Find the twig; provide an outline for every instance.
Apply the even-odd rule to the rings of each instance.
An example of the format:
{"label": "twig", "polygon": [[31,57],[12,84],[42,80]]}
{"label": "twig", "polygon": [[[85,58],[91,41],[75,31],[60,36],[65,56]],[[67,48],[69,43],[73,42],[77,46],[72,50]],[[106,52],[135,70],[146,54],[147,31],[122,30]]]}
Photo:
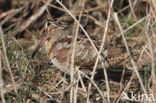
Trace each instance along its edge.
{"label": "twig", "polygon": [[109,9],[108,5],[111,4],[109,0],[107,1],[108,0],[103,1],[99,0],[95,0],[97,4],[97,5],[102,6],[100,10],[104,12],[105,12],[105,13],[108,18],[108,11],[109,13],[108,7]]}
{"label": "twig", "polygon": [[[79,73],[78,71],[78,76],[80,80],[80,83],[82,87],[86,94],[87,91],[87,90],[84,84],[82,77]],[[88,95],[84,95],[86,96]]]}
{"label": "twig", "polygon": [[[99,6],[87,9],[85,9],[81,12],[84,13],[85,12],[89,12],[97,10],[104,7],[102,6],[104,5],[101,5]],[[53,8],[60,10],[58,11],[66,12],[66,10],[62,9],[62,8],[52,4],[49,4],[47,5]],[[81,11],[82,10],[78,10],[74,11],[75,13],[79,14]],[[45,0],[41,0],[41,2],[46,3],[46,1]]]}
{"label": "twig", "polygon": [[95,45],[92,40],[89,36],[88,34],[83,27],[76,18],[64,5],[58,0],[57,1],[69,14],[76,22],[77,23],[78,23],[80,27],[88,39],[91,44],[95,50],[98,55],[98,51]]}
{"label": "twig", "polygon": [[0,49],[0,90],[2,101],[4,103],[6,103],[4,96],[4,95],[3,92],[4,94],[3,89],[3,85],[2,72],[2,61],[1,56],[2,54]]}
{"label": "twig", "polygon": [[[111,11],[112,5],[113,7],[114,0],[112,0],[109,8],[107,22],[106,20],[106,25],[102,40],[102,44],[101,44],[100,48],[96,61],[92,72],[91,79],[92,81],[94,79],[94,75],[99,61],[101,52],[102,52],[104,46],[106,35],[108,28],[108,26],[110,18]],[[107,101],[110,102],[109,98],[110,100],[109,96],[110,97],[109,91],[110,93],[109,82],[108,84],[108,79],[105,67],[104,66],[102,62],[103,71],[104,69],[104,74],[106,82],[107,94]],[[91,84],[89,84],[88,88],[89,94],[90,92]],[[88,98],[89,100],[89,96],[88,94]]]}
{"label": "twig", "polygon": [[[127,92],[126,91],[129,87],[131,83],[135,76],[134,73],[134,71],[129,81],[125,87],[123,91],[123,92]],[[118,99],[117,99],[115,103],[118,103],[122,97],[122,95],[120,95]]]}
{"label": "twig", "polygon": [[134,1],[134,6],[133,7],[132,6],[131,0],[128,0],[129,2],[130,7],[131,11],[129,16],[131,16],[132,13],[134,17],[137,21],[137,18],[135,14],[133,8],[134,10],[134,7],[135,6],[137,1],[136,0]]}
{"label": "twig", "polygon": [[0,15],[0,19],[1,19],[13,13],[14,9],[12,9],[8,11],[3,13]]}
{"label": "twig", "polygon": [[115,102],[120,95],[123,89],[123,85],[122,84],[124,78],[124,74],[126,69],[125,67],[124,70],[123,70],[120,82],[120,88],[113,102],[113,103],[117,103]]}
{"label": "twig", "polygon": [[21,32],[25,29],[32,23],[36,20],[38,19],[36,18],[38,18],[43,14],[46,9],[47,9],[48,5],[52,0],[49,0],[45,3],[47,4],[45,4],[34,14],[27,20],[17,29],[14,31],[10,33],[12,34],[8,36],[13,36],[20,32]]}
{"label": "twig", "polygon": [[148,19],[147,28],[145,32],[145,33],[148,38],[149,45],[149,49],[151,54],[152,64],[151,76],[153,85],[153,90],[154,88],[153,93],[156,98],[156,94],[154,94],[155,92],[156,87],[156,83],[155,79],[156,81],[155,68],[155,56],[154,52],[152,48],[152,40],[147,31],[149,27],[151,19]]}
{"label": "twig", "polygon": [[[9,71],[13,85],[14,90],[17,96],[18,97],[19,97],[18,93],[17,92],[16,84],[13,76],[9,62],[8,58],[7,57],[6,47],[5,44],[3,34],[4,36],[1,25],[0,28],[0,34],[2,42],[2,46],[4,54],[4,59],[6,63],[6,65]],[[20,98],[18,98],[18,99],[19,99]]]}
{"label": "twig", "polygon": [[83,72],[79,70],[78,72],[83,76],[88,79],[97,90],[102,98],[103,102],[103,103],[107,103],[101,90],[100,89],[93,80],[92,80]]}
{"label": "twig", "polygon": [[137,21],[137,22],[130,26],[126,29],[122,31],[122,33],[117,34],[117,36],[123,35],[121,34],[124,33],[124,34],[129,31],[129,30],[133,28],[140,23],[145,20],[148,16],[146,16],[141,19]]}
{"label": "twig", "polygon": [[137,69],[137,65],[136,65],[132,56],[128,47],[128,45],[124,35],[123,30],[119,21],[117,14],[115,12],[114,16],[115,20],[117,23],[121,32],[122,37],[125,44],[126,49],[129,55],[130,60],[133,66],[133,68],[137,76],[143,91],[144,91],[145,94],[147,94],[144,86],[142,82],[142,80]]}
{"label": "twig", "polygon": [[[88,39],[91,44],[95,50],[98,56],[101,56],[99,58],[101,62],[102,60],[101,55],[99,53],[96,47],[91,39],[88,34],[83,27],[75,17],[62,3],[58,0],[57,1],[69,14],[79,25],[82,30]],[[101,63],[103,64],[102,61]],[[104,100],[103,101],[104,103]]]}
{"label": "twig", "polygon": [[[76,24],[76,31],[75,31],[73,36],[74,38],[72,39],[74,39],[72,43],[73,44],[71,49],[72,49],[71,63],[70,70],[70,74],[71,78],[70,76],[71,81],[70,81],[72,84],[74,77],[74,60],[75,52],[76,44],[78,33],[79,28],[79,24]],[[72,99],[73,91],[73,86],[71,87],[70,98],[70,103],[73,103]]]}
{"label": "twig", "polygon": [[147,1],[150,5],[150,11],[156,22],[156,15],[154,9],[154,7],[152,7],[152,3],[154,5],[156,3],[152,2],[154,0],[147,0]]}
{"label": "twig", "polygon": [[6,16],[6,17],[1,23],[0,21],[0,25],[2,25],[7,21],[9,20],[18,13],[22,10],[23,10],[24,7],[20,7],[22,8],[15,9],[14,8],[13,13],[9,14],[11,15]]}
{"label": "twig", "polygon": [[[76,85],[75,83],[76,86],[74,90],[74,101],[73,99],[74,102],[72,103],[77,103],[77,99],[78,95],[77,97],[79,83],[80,79],[80,77],[78,77],[76,81],[75,79]],[[74,68],[78,70],[79,70],[79,67]]]}
{"label": "twig", "polygon": [[[76,21],[75,23],[76,23],[74,30],[75,29],[73,32],[72,47],[71,46],[72,53],[71,58],[70,73],[71,79],[70,77],[71,83],[72,83],[74,79],[74,59],[75,55],[76,43],[78,35],[79,29],[79,25]],[[81,0],[77,2],[77,6],[74,6],[76,7],[72,10],[76,11],[80,9],[80,7],[82,7],[81,10],[79,17],[79,22],[80,22],[82,14],[84,3],[85,5],[85,0]],[[75,95],[74,93],[74,88],[72,85],[70,93],[70,103],[73,103],[73,102],[74,101],[74,103],[75,103],[76,103],[77,98],[76,100],[77,97],[76,95],[77,95],[76,90],[75,93],[76,93]],[[74,100],[73,100],[72,95],[73,97],[73,93],[74,95]],[[77,66],[76,68],[78,68]]]}
{"label": "twig", "polygon": [[85,16],[89,18],[94,21],[94,23],[103,28],[105,28],[105,26],[95,18],[93,16],[85,14],[82,14],[82,16]]}

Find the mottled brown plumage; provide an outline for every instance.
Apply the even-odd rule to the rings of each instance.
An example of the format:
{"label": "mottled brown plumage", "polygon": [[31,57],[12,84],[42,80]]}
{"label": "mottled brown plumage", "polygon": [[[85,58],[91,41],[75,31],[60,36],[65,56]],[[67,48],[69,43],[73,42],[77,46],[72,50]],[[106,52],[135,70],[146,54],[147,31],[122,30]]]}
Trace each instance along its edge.
{"label": "mottled brown plumage", "polygon": [[[55,66],[63,71],[68,72],[69,72],[69,67],[71,62],[70,57],[72,52],[71,50],[72,36],[70,36],[71,32],[68,31],[68,29],[53,22],[48,21],[45,26],[47,32],[45,37],[43,38],[33,54],[33,57],[37,51],[38,51],[40,47],[44,46],[48,55],[51,60],[51,61]],[[75,49],[74,66],[85,67],[93,66],[95,62],[97,55],[95,50],[91,44],[87,39],[80,37],[79,37],[77,41],[77,43]],[[122,62],[126,59],[128,58],[128,54],[125,52],[124,48],[118,47],[111,44],[105,44],[105,48],[102,53],[102,57],[104,58],[104,64],[108,66],[114,65]],[[97,41],[93,41],[97,47],[98,49],[100,43]]]}

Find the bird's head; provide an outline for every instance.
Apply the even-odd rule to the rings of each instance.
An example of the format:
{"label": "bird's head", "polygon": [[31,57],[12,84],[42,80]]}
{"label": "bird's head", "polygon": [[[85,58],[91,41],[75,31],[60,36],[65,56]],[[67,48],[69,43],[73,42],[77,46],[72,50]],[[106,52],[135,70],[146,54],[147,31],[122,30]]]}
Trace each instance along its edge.
{"label": "bird's head", "polygon": [[64,27],[62,23],[58,21],[54,22],[49,20],[45,23],[44,29],[45,27],[45,31],[44,36],[40,41],[36,48],[32,54],[32,57],[34,57],[38,51],[39,51],[41,47],[43,47],[44,44],[45,46],[46,47],[44,48],[49,49],[53,43],[59,39],[63,32],[63,29]]}

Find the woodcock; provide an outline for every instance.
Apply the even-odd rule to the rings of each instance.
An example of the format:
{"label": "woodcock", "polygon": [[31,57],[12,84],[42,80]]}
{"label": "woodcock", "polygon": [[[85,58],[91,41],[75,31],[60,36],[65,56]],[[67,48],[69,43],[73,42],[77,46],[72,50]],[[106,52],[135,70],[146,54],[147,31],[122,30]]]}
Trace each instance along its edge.
{"label": "woodcock", "polygon": [[[59,69],[65,72],[69,73],[70,63],[70,57],[72,52],[71,48],[72,42],[72,38],[71,34],[67,28],[61,25],[57,22],[48,21],[45,25],[46,33],[45,37],[41,40],[39,44],[35,50],[32,55],[33,57],[42,46],[45,47],[46,51],[47,54],[54,66]],[[97,54],[95,50],[91,44],[86,38],[82,37],[78,37],[76,44],[75,50],[74,65],[75,66],[77,66],[81,68],[85,68],[85,67],[89,68],[89,67],[94,65],[97,57]],[[128,54],[126,53],[125,48],[120,46],[116,46],[112,44],[105,44],[104,50],[103,51],[101,55],[102,56],[104,60],[104,64],[107,64],[107,68],[109,64],[109,66],[117,65],[121,63],[127,59],[128,58]],[[97,48],[97,50],[100,46],[100,42],[98,41],[93,40]]]}

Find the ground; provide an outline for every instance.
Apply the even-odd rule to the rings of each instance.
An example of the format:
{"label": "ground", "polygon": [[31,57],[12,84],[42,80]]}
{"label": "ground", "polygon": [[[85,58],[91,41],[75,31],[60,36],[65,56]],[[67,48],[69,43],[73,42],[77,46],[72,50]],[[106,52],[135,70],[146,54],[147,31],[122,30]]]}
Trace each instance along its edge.
{"label": "ground", "polygon": [[[105,102],[112,103],[132,103],[144,102],[147,100],[143,100],[139,96],[144,94],[148,94],[148,98],[147,102],[153,101],[154,102],[156,98],[155,90],[156,90],[155,64],[156,44],[156,8],[153,8],[156,4],[155,0],[146,1],[142,0],[141,1],[127,0],[112,0],[108,2],[107,0],[96,0],[92,1],[86,0],[68,0],[60,2],[57,0],[28,0],[30,1],[18,0],[0,0],[0,73],[0,103],[21,103],[19,102],[33,103],[84,103],[88,101],[91,103],[101,103]],[[45,32],[44,25],[48,19],[56,21],[57,20],[62,22],[63,26],[67,26],[70,32],[74,31],[76,23],[74,19],[77,19],[92,40],[124,46],[128,46],[131,54],[123,64],[122,66],[114,65],[106,69],[105,73],[102,68],[96,71],[94,80],[91,77],[91,72],[87,75],[83,75],[78,73],[74,75],[74,78],[62,72],[51,63],[49,58],[46,53],[44,47],[39,51],[34,58],[31,57],[34,50],[39,43],[42,37],[44,37]],[[80,36],[88,39],[81,27],[78,32]],[[129,99],[122,100],[123,93],[126,93]],[[87,67],[89,70],[93,70],[93,67]],[[106,38],[102,40],[102,39],[105,34]],[[89,100],[87,96],[89,93]]]}

